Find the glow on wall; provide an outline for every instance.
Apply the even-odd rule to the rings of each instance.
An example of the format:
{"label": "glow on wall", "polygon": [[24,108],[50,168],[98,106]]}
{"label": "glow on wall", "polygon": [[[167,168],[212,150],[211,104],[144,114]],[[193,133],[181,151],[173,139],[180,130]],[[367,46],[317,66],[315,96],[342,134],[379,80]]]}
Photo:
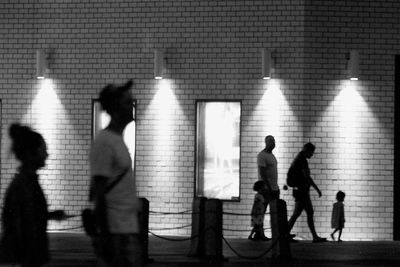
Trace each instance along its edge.
{"label": "glow on wall", "polygon": [[239,101],[233,102],[197,101],[197,127],[196,150],[196,195],[211,198],[215,198],[223,200],[239,200],[240,194],[240,126],[241,104]]}
{"label": "glow on wall", "polygon": [[[102,110],[100,102],[97,100],[93,100],[93,121],[92,130],[93,128],[92,134],[94,138],[98,132],[108,126],[110,120],[110,116],[103,110]],[[133,112],[134,120],[126,126],[123,135],[125,144],[127,145],[133,164],[132,168],[134,168],[135,144],[135,106],[134,104]]]}
{"label": "glow on wall", "polygon": [[[282,131],[283,119],[286,111],[286,114],[289,106],[284,97],[280,89],[280,84],[278,80],[274,79],[275,80],[270,80],[264,84],[264,89],[265,91],[256,108],[256,112],[261,117],[256,120],[259,121],[263,121],[258,126],[263,133],[263,137],[267,135],[272,135],[278,138],[283,135]],[[263,138],[260,139],[263,140]]]}
{"label": "glow on wall", "polygon": [[[60,123],[59,119],[67,116],[64,108],[61,102],[56,93],[52,79],[45,79],[39,81],[39,89],[38,93],[34,99],[32,105],[32,113],[26,116],[30,116],[35,125],[34,126],[44,137],[49,148],[50,156],[52,155],[56,145],[57,135],[56,131],[55,131]],[[27,117],[27,121],[29,121]]]}
{"label": "glow on wall", "polygon": [[328,132],[328,137],[333,138],[334,144],[332,148],[335,154],[340,156],[334,157],[334,161],[341,171],[346,171],[340,175],[342,178],[349,177],[354,177],[356,175],[367,174],[365,168],[360,168],[360,162],[369,158],[369,152],[376,140],[367,133],[372,129],[366,130],[367,125],[377,125],[376,119],[365,101],[357,91],[363,89],[352,81],[344,81],[340,92],[336,97],[327,110],[324,117],[330,117],[335,119],[335,127]]}

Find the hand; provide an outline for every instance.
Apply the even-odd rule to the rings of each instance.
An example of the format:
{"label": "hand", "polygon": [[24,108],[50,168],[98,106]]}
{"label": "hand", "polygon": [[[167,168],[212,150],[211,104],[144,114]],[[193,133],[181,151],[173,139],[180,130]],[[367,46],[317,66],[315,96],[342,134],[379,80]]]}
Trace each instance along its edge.
{"label": "hand", "polygon": [[321,191],[318,190],[319,199],[321,197],[322,195]]}

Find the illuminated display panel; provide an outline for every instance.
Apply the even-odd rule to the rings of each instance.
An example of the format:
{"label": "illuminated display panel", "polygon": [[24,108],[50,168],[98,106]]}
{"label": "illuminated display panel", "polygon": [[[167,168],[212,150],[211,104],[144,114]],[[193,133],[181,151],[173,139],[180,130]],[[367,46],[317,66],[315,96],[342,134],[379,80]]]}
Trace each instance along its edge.
{"label": "illuminated display panel", "polygon": [[[93,113],[92,138],[94,139],[98,132],[108,126],[110,120],[110,116],[103,110],[102,110],[100,102],[97,100],[93,100],[93,107],[92,111]],[[127,145],[132,161],[132,169],[134,169],[135,155],[135,106],[136,106],[134,101],[133,114],[134,120],[126,126],[123,135],[125,144]]]}
{"label": "illuminated display panel", "polygon": [[238,201],[240,198],[240,127],[241,105],[239,101],[222,102],[218,101],[197,101],[196,158],[196,196],[201,197],[214,198],[224,200]]}

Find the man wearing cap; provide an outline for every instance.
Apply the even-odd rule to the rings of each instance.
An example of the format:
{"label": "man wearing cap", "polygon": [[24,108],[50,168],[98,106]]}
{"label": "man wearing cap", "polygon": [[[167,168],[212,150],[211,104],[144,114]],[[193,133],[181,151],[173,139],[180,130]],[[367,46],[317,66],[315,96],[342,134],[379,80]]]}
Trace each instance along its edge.
{"label": "man wearing cap", "polygon": [[128,82],[122,86],[108,85],[100,92],[99,100],[103,109],[111,116],[110,124],[96,136],[91,148],[90,154],[92,199],[95,205],[96,222],[99,228],[99,235],[94,238],[94,247],[100,266],[143,266],[142,247],[140,236],[138,214],[140,210],[140,205],[136,193],[135,181],[132,170],[132,161],[127,147],[123,140],[123,132],[125,128],[133,119],[133,100],[131,92],[132,81]]}

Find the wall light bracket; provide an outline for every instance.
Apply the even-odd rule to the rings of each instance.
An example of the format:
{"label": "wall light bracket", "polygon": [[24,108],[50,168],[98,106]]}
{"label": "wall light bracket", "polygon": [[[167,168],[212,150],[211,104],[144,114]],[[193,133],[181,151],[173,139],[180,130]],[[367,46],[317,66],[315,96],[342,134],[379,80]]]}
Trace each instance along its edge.
{"label": "wall light bracket", "polygon": [[154,78],[157,79],[162,79],[163,77],[165,66],[165,62],[164,51],[160,50],[161,49],[156,49],[154,52]]}
{"label": "wall light bracket", "polygon": [[358,80],[359,76],[359,52],[356,50],[351,50],[349,54],[348,53],[347,72],[348,79],[353,80]]}
{"label": "wall light bracket", "polygon": [[262,64],[262,78],[265,79],[271,79],[271,73],[273,66],[273,60],[271,51],[267,49],[263,49],[261,50]]}
{"label": "wall light bracket", "polygon": [[39,79],[43,79],[45,78],[48,71],[48,59],[46,53],[42,50],[37,50],[36,53],[36,78]]}

